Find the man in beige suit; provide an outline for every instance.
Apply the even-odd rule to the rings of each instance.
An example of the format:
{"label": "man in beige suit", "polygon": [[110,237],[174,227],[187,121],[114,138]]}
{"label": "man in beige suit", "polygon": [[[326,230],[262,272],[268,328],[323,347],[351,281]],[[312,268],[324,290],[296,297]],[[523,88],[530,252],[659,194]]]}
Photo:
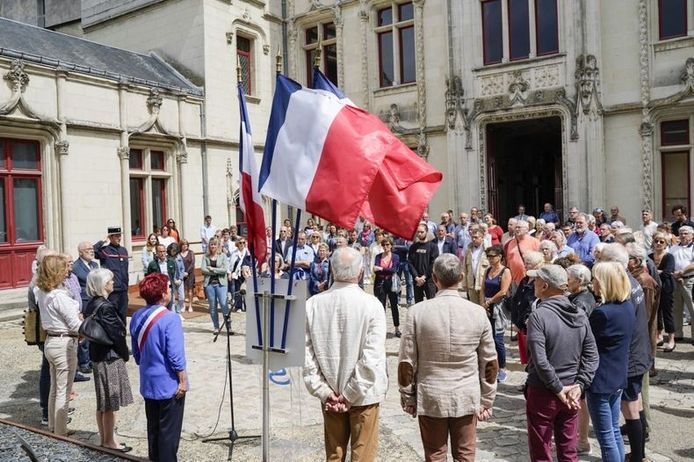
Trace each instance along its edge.
{"label": "man in beige suit", "polygon": [[490,264],[485,254],[483,241],[484,239],[484,234],[480,229],[475,229],[470,231],[472,241],[466,250],[465,259],[465,270],[464,287],[468,295],[468,299],[474,303],[479,304],[480,300],[480,292],[485,273]]}
{"label": "man in beige suit", "polygon": [[400,345],[398,379],[403,410],[414,417],[418,416],[421,435],[426,461],[447,461],[449,434],[454,461],[475,461],[477,420],[488,420],[492,415],[492,407],[496,392],[498,364],[491,325],[483,308],[466,300],[459,295],[457,287],[463,275],[461,262],[454,254],[443,254],[434,261],[433,280],[439,290],[434,298],[417,304],[410,308]]}

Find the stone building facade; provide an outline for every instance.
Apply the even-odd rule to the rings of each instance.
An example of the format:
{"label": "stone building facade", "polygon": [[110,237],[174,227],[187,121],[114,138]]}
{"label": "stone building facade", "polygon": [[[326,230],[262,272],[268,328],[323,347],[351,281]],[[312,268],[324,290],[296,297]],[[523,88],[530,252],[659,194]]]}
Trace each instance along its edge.
{"label": "stone building facade", "polygon": [[[429,208],[435,213],[448,209],[465,210],[477,205],[503,220],[514,214],[517,203],[525,203],[530,213],[539,213],[544,202],[551,202],[564,214],[573,205],[583,210],[618,205],[630,224],[638,225],[642,208],[652,209],[658,219],[670,219],[670,207],[678,202],[691,206],[692,136],[692,71],[694,59],[694,4],[690,1],[626,0],[621,2],[545,0],[377,0],[329,1],[287,0],[288,20],[289,75],[308,84],[307,63],[311,56],[306,31],[318,24],[334,23],[336,31],[334,41],[337,55],[336,78],[352,100],[382,117],[407,144],[445,173],[444,184]],[[383,67],[390,65],[382,50],[394,50],[395,79],[383,80]],[[403,55],[412,54],[414,79],[401,80]],[[393,28],[392,43],[383,43],[383,35]],[[413,43],[401,30],[412,27]]]}
{"label": "stone building facade", "polygon": [[[520,201],[534,214],[548,201],[564,214],[573,205],[583,210],[618,205],[630,225],[637,225],[642,208],[652,209],[657,219],[670,219],[670,207],[676,203],[691,205],[694,133],[694,8],[692,0],[363,0],[69,0],[25,1],[0,8],[0,15],[39,25],[96,43],[152,58],[168,68],[162,81],[137,79],[125,72],[99,75],[99,68],[86,63],[54,63],[48,55],[29,60],[0,42],[0,73],[7,76],[0,96],[0,139],[37,140],[42,162],[34,173],[43,179],[38,217],[44,232],[32,245],[42,243],[72,251],[80,240],[99,237],[107,225],[123,223],[131,253],[138,255],[144,231],[152,229],[161,214],[154,196],[165,198],[166,214],[175,217],[184,235],[196,241],[202,215],[209,212],[219,224],[236,222],[238,112],[235,91],[237,67],[241,67],[258,156],[262,150],[273,91],[276,54],[282,54],[285,74],[308,86],[318,50],[320,67],[356,104],[380,116],[407,145],[443,172],[445,181],[429,207],[433,215],[450,208],[456,211],[478,206],[505,220]],[[152,169],[152,162],[166,165],[166,171]],[[84,194],[77,184],[96,193]],[[178,78],[178,87],[165,81]],[[6,196],[6,214],[12,211]]]}

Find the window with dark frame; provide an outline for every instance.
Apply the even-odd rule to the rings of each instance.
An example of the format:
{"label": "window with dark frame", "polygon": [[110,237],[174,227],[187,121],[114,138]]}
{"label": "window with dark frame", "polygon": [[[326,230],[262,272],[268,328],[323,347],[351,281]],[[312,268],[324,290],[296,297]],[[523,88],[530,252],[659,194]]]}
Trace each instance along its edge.
{"label": "window with dark frame", "polygon": [[130,215],[131,233],[133,240],[140,241],[145,239],[151,229],[162,226],[167,218],[167,196],[170,174],[167,170],[167,160],[165,151],[150,149],[130,149],[130,199],[131,211]]}
{"label": "window with dark frame", "polygon": [[240,67],[241,85],[245,95],[252,95],[252,40],[241,35],[237,35],[237,52],[238,66]]}
{"label": "window with dark frame", "polygon": [[378,49],[379,73],[379,86],[382,88],[400,84],[416,82],[414,15],[414,6],[412,2],[398,4],[394,3],[377,11],[376,34]]}
{"label": "window with dark frame", "polygon": [[[664,220],[671,220],[670,211],[674,205],[683,204],[689,209],[691,205],[691,184],[690,151],[691,140],[689,127],[690,119],[680,119],[660,122],[660,146],[665,147],[676,147],[661,152],[661,175],[662,215]],[[677,149],[678,146],[688,146],[683,149]]]}
{"label": "window with dark frame", "polygon": [[484,65],[499,63],[502,61],[503,55],[502,14],[502,9],[501,0],[486,0],[482,4],[483,47]]}
{"label": "window with dark frame", "polygon": [[508,4],[509,44],[510,60],[526,59],[530,56],[529,22],[529,15],[528,0],[508,0]]}
{"label": "window with dark frame", "polygon": [[658,0],[659,34],[660,40],[682,37],[687,35],[687,4],[688,0]]}
{"label": "window with dark frame", "polygon": [[661,145],[665,146],[690,145],[689,126],[689,119],[682,119],[680,120],[665,121],[661,123]]}
{"label": "window with dark frame", "polygon": [[13,139],[0,139],[0,246],[8,244],[12,246],[35,243],[43,240],[42,203],[41,195],[42,187],[42,170],[39,143],[34,141]]}
{"label": "window with dark frame", "polygon": [[129,182],[130,184],[130,204],[131,234],[133,238],[145,239],[145,189],[144,185],[145,179],[138,177],[131,177]]}
{"label": "window with dark frame", "polygon": [[[505,60],[510,61],[524,60],[534,56],[544,56],[559,53],[559,25],[558,4],[557,0],[481,0],[483,64],[488,65],[501,63]],[[504,51],[504,28],[506,28],[508,39],[508,50]],[[530,27],[534,27],[535,35],[534,43],[530,43]],[[506,18],[502,17],[504,5],[508,11]],[[534,16],[530,15],[530,6],[534,6]]]}
{"label": "window with dark frame", "polygon": [[558,38],[558,19],[557,0],[535,0],[535,13],[536,43],[537,55],[540,56],[551,54],[558,53],[559,49]]}
{"label": "window with dark frame", "polygon": [[319,64],[322,73],[334,84],[339,87],[337,65],[336,25],[332,22],[317,24],[316,26],[305,29],[305,41],[304,46],[306,70],[306,84],[309,88],[313,86],[313,74],[317,50],[320,45],[321,51],[321,61]]}

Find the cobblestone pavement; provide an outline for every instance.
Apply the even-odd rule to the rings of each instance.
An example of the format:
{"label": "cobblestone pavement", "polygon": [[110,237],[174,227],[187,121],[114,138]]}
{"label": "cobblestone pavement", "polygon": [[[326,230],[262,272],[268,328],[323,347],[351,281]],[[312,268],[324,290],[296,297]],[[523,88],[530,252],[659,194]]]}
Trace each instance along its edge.
{"label": "cobblestone pavement", "polygon": [[[225,437],[230,427],[229,396],[226,392],[225,340],[212,343],[211,322],[200,306],[199,313],[187,314],[184,324],[191,389],[187,396],[183,435],[179,452],[181,461],[202,461],[225,460],[229,445],[225,442],[202,443],[205,435]],[[681,461],[694,459],[691,419],[694,415],[694,350],[691,345],[682,343],[675,352],[665,355],[661,353],[657,363],[660,374],[651,381],[652,431],[646,452],[656,462],[671,460]],[[317,400],[308,395],[301,380],[299,369],[277,373],[271,386],[272,438],[271,454],[273,460],[314,461],[324,458],[320,408]],[[20,323],[16,321],[0,323],[0,347],[3,373],[0,377],[0,417],[29,425],[40,426],[37,385],[40,356],[37,348],[24,345]],[[519,461],[528,459],[523,396],[518,389],[526,376],[519,365],[516,344],[511,342],[509,354],[509,379],[499,387],[492,421],[479,424],[477,461]],[[401,462],[423,460],[423,454],[416,421],[401,411],[395,378],[399,339],[389,334],[386,343],[391,386],[386,401],[381,407],[380,460]],[[232,317],[235,334],[231,339],[236,431],[243,436],[259,435],[261,427],[261,382],[259,366],[250,364],[245,357],[245,313],[234,313]],[[118,433],[121,440],[134,447],[134,454],[146,457],[146,425],[143,402],[138,393],[139,382],[136,365],[131,360],[127,366],[136,401],[118,414]],[[70,428],[76,432],[72,436],[98,445],[98,436],[94,419],[95,397],[93,382],[75,383],[75,389],[79,394],[71,404],[76,408]],[[260,439],[237,440],[233,460],[260,460]],[[592,438],[593,456],[586,456],[581,460],[599,460],[599,448]]]}

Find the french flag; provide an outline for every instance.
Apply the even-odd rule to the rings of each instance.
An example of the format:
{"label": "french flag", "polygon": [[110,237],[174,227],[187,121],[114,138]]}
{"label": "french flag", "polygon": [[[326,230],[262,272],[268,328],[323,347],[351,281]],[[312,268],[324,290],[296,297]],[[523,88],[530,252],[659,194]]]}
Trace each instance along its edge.
{"label": "french flag", "polygon": [[378,118],[354,106],[347,104],[332,92],[305,88],[298,83],[282,75],[278,75],[259,180],[259,188],[262,193],[277,200],[319,216],[342,227],[353,228],[387,152],[395,148],[398,141]]}
{"label": "french flag", "polygon": [[251,128],[246,106],[244,94],[241,84],[238,84],[238,95],[240,107],[239,159],[241,176],[240,198],[239,205],[244,213],[248,229],[248,234],[247,238],[250,250],[252,254],[260,264],[265,261],[267,250],[267,241],[264,216],[260,194],[257,187],[258,181],[258,175],[251,135]]}
{"label": "french flag", "polygon": [[[443,178],[442,174],[417,155],[388,130],[391,137],[395,140],[392,144],[392,148],[388,150],[367,198],[360,212],[361,216],[383,229],[398,236],[408,239],[413,237],[422,215],[439,186]],[[331,92],[346,104],[353,105],[340,89],[331,82],[318,68],[314,68],[313,81],[314,88]]]}

